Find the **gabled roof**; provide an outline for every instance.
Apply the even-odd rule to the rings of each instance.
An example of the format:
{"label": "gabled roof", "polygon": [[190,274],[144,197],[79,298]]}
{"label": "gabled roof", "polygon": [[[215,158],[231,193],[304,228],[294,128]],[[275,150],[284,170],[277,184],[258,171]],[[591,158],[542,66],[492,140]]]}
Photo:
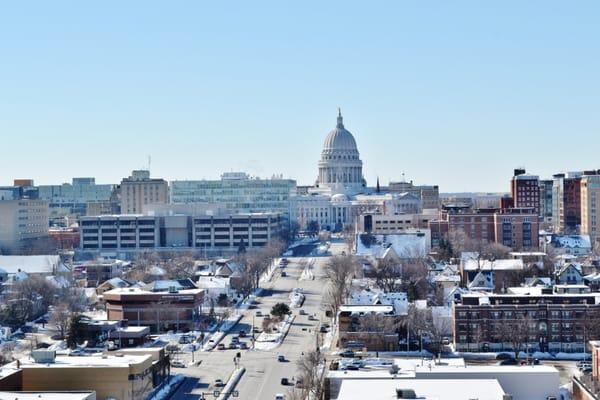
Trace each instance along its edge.
{"label": "gabled roof", "polygon": [[470,290],[495,290],[494,275],[492,271],[486,271],[482,270],[476,275],[472,281],[468,286]]}
{"label": "gabled roof", "polygon": [[579,264],[573,263],[562,265],[559,271],[557,272],[557,276],[559,276],[571,269],[575,271],[580,276],[582,276],[581,267]]}
{"label": "gabled roof", "polygon": [[550,242],[554,247],[561,248],[570,248],[591,249],[591,240],[589,235],[552,235]]}

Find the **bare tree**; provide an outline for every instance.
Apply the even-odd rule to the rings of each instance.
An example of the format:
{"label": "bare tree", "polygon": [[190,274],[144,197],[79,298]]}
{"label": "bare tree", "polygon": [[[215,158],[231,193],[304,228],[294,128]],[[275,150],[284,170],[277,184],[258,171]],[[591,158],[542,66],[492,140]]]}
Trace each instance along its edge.
{"label": "bare tree", "polygon": [[321,399],[324,393],[325,387],[324,377],[325,375],[325,360],[324,355],[320,352],[314,350],[303,354],[305,355],[297,361],[298,376],[302,381],[301,398],[304,399],[308,398],[309,396],[314,399]]}
{"label": "bare tree", "polygon": [[49,321],[52,325],[56,326],[60,339],[64,339],[67,332],[72,313],[68,304],[63,302],[55,306],[50,315],[50,319]]}
{"label": "bare tree", "polygon": [[429,268],[425,259],[423,258],[416,258],[412,259],[408,259],[404,261],[401,270],[401,289],[407,293],[409,301],[412,301],[420,299],[426,299],[432,289],[428,280],[429,272]]}
{"label": "bare tree", "polygon": [[515,354],[515,358],[518,358],[519,352],[528,342],[530,333],[535,333],[535,330],[531,328],[535,323],[528,315],[517,315],[515,319],[511,320],[506,320],[498,326],[499,330],[499,336],[502,342],[510,345]]}
{"label": "bare tree", "polygon": [[376,263],[373,273],[373,276],[375,280],[375,285],[381,290],[387,293],[399,291],[401,289],[402,265],[394,260],[390,259],[384,259]]}
{"label": "bare tree", "polygon": [[331,308],[332,313],[336,318],[340,306],[346,302],[351,290],[351,283],[357,269],[356,261],[354,257],[350,256],[335,256],[330,259],[326,267],[325,273],[329,281],[328,291],[326,296]]}

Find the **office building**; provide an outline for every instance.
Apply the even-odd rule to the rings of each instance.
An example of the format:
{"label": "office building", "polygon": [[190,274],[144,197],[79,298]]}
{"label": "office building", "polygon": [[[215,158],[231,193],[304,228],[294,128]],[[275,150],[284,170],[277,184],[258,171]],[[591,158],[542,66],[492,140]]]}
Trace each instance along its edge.
{"label": "office building", "polygon": [[137,252],[146,250],[161,251],[178,251],[195,250],[205,252],[229,253],[238,251],[241,246],[249,249],[263,246],[278,237],[283,221],[281,213],[220,214],[214,215],[156,215],[152,216],[128,215],[85,217],[80,218],[81,251],[92,255],[113,254],[123,259],[130,259]]}
{"label": "office building", "polygon": [[585,173],[581,179],[581,189],[580,193],[581,205],[581,233],[590,236],[592,242],[592,246],[600,240],[600,183],[600,170],[593,173]]}
{"label": "office building", "polygon": [[552,227],[553,222],[552,217],[553,197],[553,180],[539,180],[540,194],[540,224],[545,227]]}
{"label": "office building", "polygon": [[274,177],[267,179],[253,178],[242,172],[230,172],[222,174],[220,180],[174,181],[170,182],[170,197],[172,203],[207,203],[219,205],[231,213],[278,212],[285,214],[289,212],[289,199],[296,194],[296,181],[291,179],[285,179],[281,177]]}
{"label": "office building", "polygon": [[386,190],[392,193],[409,193],[415,196],[421,200],[423,209],[438,209],[440,205],[439,188],[437,185],[414,185],[412,181],[409,182],[403,181],[397,182],[390,182]]}
{"label": "office building", "polygon": [[0,250],[11,252],[20,250],[31,245],[37,240],[48,237],[49,223],[49,211],[47,201],[24,198],[11,200],[0,200]]}
{"label": "office building", "polygon": [[147,170],[135,170],[129,178],[124,178],[120,184],[121,206],[121,213],[126,214],[140,214],[144,212],[144,206],[150,204],[163,204],[168,202],[168,182],[162,179],[150,178],[150,172]]}
{"label": "office building", "polygon": [[64,183],[61,185],[42,185],[38,186],[39,194],[39,198],[47,201],[49,205],[50,213],[51,218],[67,216],[75,216],[86,215],[87,211],[87,203],[92,202],[105,201],[109,200],[113,189],[115,185],[109,184],[96,184],[94,177],[86,177],[82,178],[73,178],[71,183]]}

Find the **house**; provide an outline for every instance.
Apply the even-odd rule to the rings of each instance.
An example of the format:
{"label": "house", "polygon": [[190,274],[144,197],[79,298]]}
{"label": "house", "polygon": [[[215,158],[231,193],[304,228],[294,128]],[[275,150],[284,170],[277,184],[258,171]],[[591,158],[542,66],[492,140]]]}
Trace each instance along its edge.
{"label": "house", "polygon": [[475,256],[461,259],[460,271],[463,285],[468,286],[476,277],[482,271],[487,271],[491,275],[495,285],[495,291],[499,292],[506,288],[521,283],[515,281],[519,273],[526,269],[522,259],[505,259],[491,260],[481,259]]}
{"label": "house", "polygon": [[552,246],[557,254],[567,254],[576,256],[589,255],[592,249],[592,243],[589,235],[553,235],[549,238],[550,242],[548,244]]}
{"label": "house", "polygon": [[487,270],[483,270],[478,272],[476,276],[473,279],[468,285],[469,290],[476,291],[493,292],[496,288],[494,277],[494,271]]}
{"label": "house", "polygon": [[570,263],[562,266],[556,274],[555,280],[557,284],[567,285],[578,285],[583,284],[583,277],[582,273],[581,268],[578,264],[574,263]]}

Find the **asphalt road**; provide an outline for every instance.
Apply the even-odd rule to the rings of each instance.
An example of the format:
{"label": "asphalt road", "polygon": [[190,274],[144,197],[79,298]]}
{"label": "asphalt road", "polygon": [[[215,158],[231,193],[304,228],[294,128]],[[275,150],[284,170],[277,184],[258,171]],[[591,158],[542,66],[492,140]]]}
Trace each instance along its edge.
{"label": "asphalt road", "polygon": [[[296,373],[296,363],[303,353],[316,347],[319,323],[326,320],[322,305],[323,294],[326,289],[324,267],[330,257],[314,257],[313,270],[314,280],[299,279],[305,266],[309,263],[310,257],[292,257],[286,269],[287,277],[280,277],[281,268],[277,270],[271,282],[262,285],[264,290],[256,309],[247,310],[240,322],[221,342],[227,346],[240,330],[246,331],[250,337],[253,323],[260,328],[263,319],[256,316],[256,311],[260,310],[264,314],[269,312],[273,305],[279,302],[289,303],[289,294],[295,288],[301,288],[306,296],[302,309],[308,314],[316,315],[316,321],[308,321],[308,315],[299,315],[297,307],[292,309],[295,319],[286,337],[278,347],[272,350],[214,350],[210,352],[196,352],[193,357],[196,361],[201,360],[201,364],[197,367],[174,369],[174,373],[179,373],[195,379],[188,379],[170,399],[199,399],[202,392],[209,393],[218,388],[214,387],[215,378],[227,381],[234,368],[234,358],[237,352],[241,353],[240,365],[246,367],[246,372],[236,387],[240,400],[273,399],[277,393],[287,394],[294,386],[281,386],[281,378],[293,379]],[[332,246],[332,253],[338,254],[345,250],[345,244],[335,242]],[[179,357],[185,362],[191,361],[190,354]],[[281,363],[277,359],[277,355],[283,355],[287,361]],[[242,340],[250,346],[251,342],[249,337]],[[215,398],[210,395],[207,399]]]}

